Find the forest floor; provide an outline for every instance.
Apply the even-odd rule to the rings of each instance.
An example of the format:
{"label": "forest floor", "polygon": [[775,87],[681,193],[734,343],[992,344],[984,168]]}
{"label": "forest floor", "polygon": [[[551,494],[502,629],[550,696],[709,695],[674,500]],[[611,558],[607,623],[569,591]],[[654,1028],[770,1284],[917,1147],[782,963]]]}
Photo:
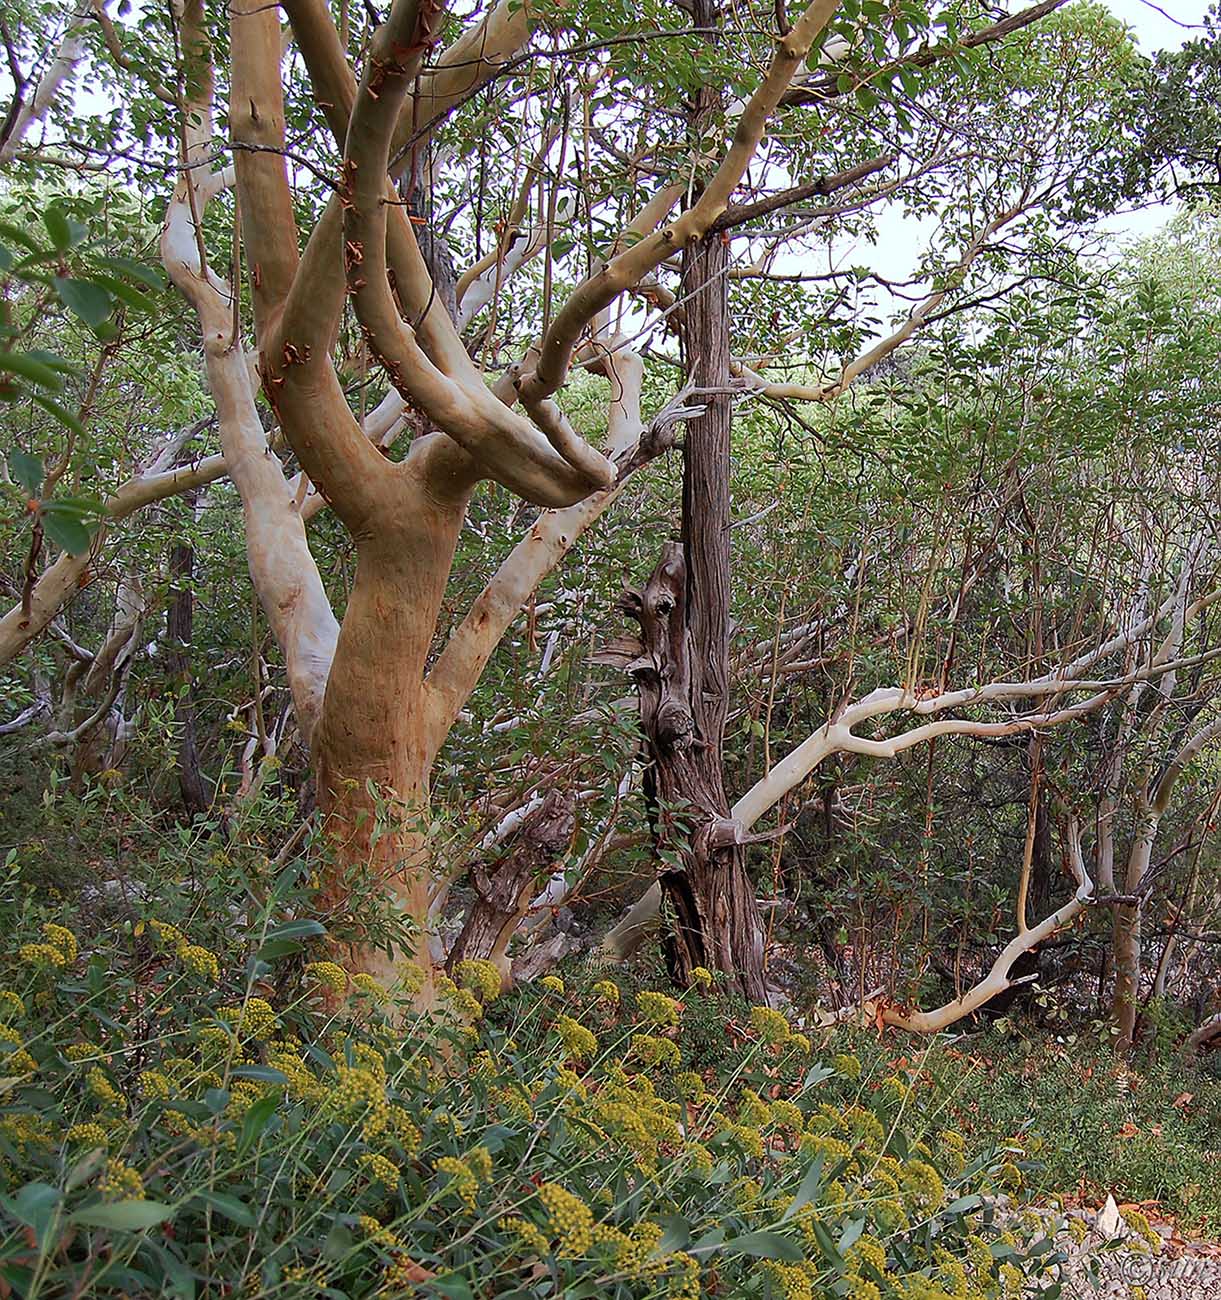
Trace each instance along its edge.
{"label": "forest floor", "polygon": [[1056,1267],[1053,1276],[1063,1284],[1063,1296],[1081,1300],[1221,1300],[1221,1244],[1185,1237],[1174,1223],[1160,1221],[1153,1212],[1146,1216],[1150,1231],[1142,1233],[1124,1222],[1112,1197],[1098,1210],[1078,1206],[1067,1211],[1037,1211],[1049,1226],[1060,1224],[1053,1238],[1054,1246],[1066,1256],[1066,1262]]}

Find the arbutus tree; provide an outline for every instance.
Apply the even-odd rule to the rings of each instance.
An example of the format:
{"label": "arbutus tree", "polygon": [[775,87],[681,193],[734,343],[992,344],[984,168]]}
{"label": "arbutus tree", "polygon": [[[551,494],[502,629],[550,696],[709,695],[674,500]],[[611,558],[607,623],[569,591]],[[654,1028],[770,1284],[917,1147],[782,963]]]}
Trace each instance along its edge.
{"label": "arbutus tree", "polygon": [[[227,473],[241,495],[252,579],[283,657],[301,734],[313,754],[321,813],[334,860],[320,902],[341,911],[356,876],[383,882],[422,933],[447,871],[430,856],[428,809],[431,766],[495,647],[540,582],[616,499],[629,475],[665,446],[675,420],[688,418],[681,558],[667,553],[674,598],[645,594],[673,636],[670,659],[655,644],[650,669],[672,704],[670,739],[654,719],[654,748],[669,744],[673,762],[652,765],[663,803],[699,808],[690,854],[668,880],[682,917],[672,952],[677,975],[707,960],[762,995],[762,937],[720,761],[729,637],[728,479],[731,385],[769,403],[827,402],[960,300],[973,272],[1003,279],[996,237],[1064,203],[1081,143],[1039,109],[1039,93],[1091,73],[1080,122],[1101,132],[1099,78],[1122,75],[1122,40],[1085,7],[1043,46],[1023,46],[1013,61],[1041,49],[1005,149],[981,148],[998,98],[1013,88],[1014,66],[970,65],[969,51],[1029,30],[1060,6],[1052,0],[993,23],[943,16],[940,40],[916,7],[888,20],[820,2],[797,14],[718,26],[712,6],[639,31],[614,14],[577,19],[537,7],[502,4],[457,26],[432,5],[397,4],[369,38],[359,81],[350,60],[353,33],[317,0],[290,0],[283,32],[275,8],[231,11],[228,34],[198,2],[175,11],[176,82],[134,69],[158,102],[172,106],[182,173],[167,211],[161,260],[198,318],[222,454],[185,469],[155,462],[106,502],[108,520]],[[782,256],[915,182],[936,198],[969,173],[968,201],[947,207],[943,244],[925,269],[933,283],[891,333],[821,379],[792,383],[767,378],[771,356],[802,331],[784,327]],[[552,68],[547,104],[565,106],[562,126],[545,125],[489,252],[467,246],[451,305],[416,236],[454,158],[446,120],[486,97],[506,118],[537,125],[540,97],[513,77],[535,63]],[[448,637],[437,625],[455,546],[473,491],[488,480],[541,511]],[[511,277],[544,261],[537,339],[487,381],[479,353],[496,341],[493,314],[481,343],[462,334],[482,309],[495,313]],[[640,414],[646,367],[629,295],[678,329],[687,381],[649,422]],[[52,620],[82,573],[82,560],[64,555],[38,577],[23,608],[4,620],[2,648],[11,656]],[[340,620],[311,555],[304,524],[327,503],[357,549],[356,575]],[[564,297],[556,284],[557,228],[577,225],[580,205],[558,203],[565,158],[578,159],[591,260]],[[603,450],[579,436],[560,402],[574,366],[602,375],[608,386]],[[343,340],[354,333],[394,390],[363,420],[345,395]],[[751,350],[734,341],[735,283],[778,319]],[[236,191],[229,273],[216,269],[218,199]],[[332,132],[336,154],[285,125],[300,112]],[[395,958],[364,943],[354,959],[389,978]],[[120,29],[103,23],[105,54],[131,72]],[[461,204],[446,236],[453,247],[480,230]],[[819,114],[833,117],[840,135],[812,168],[801,159],[829,134]],[[228,141],[217,140],[216,84],[229,91]],[[845,354],[868,333],[854,321],[835,336]],[[242,281],[253,309],[255,348],[245,349]],[[652,142],[651,126],[679,114],[684,130]],[[400,460],[382,454],[408,423],[414,435]],[[901,80],[892,105],[870,87],[882,78]],[[814,284],[840,300],[839,271]],[[962,115],[962,135],[945,126],[946,102]],[[669,36],[686,55],[668,75]],[[581,117],[581,151],[570,137],[569,115]],[[279,458],[288,453],[302,468],[290,479]],[[571,64],[548,59],[571,40]]]}

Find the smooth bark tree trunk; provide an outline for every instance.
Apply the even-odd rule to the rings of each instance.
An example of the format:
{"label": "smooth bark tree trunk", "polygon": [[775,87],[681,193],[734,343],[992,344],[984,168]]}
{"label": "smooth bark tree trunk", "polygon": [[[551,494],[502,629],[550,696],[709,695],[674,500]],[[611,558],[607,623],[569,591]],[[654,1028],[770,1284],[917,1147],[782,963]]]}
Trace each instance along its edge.
{"label": "smooth bark tree trunk", "polygon": [[[1113,1017],[1117,1032],[1116,1048],[1122,1055],[1130,1052],[1135,1043],[1139,1007],[1142,964],[1142,906],[1138,902],[1117,904],[1114,912],[1112,946],[1115,977],[1113,997]],[[1142,809],[1137,824],[1134,841],[1130,850],[1124,884],[1125,894],[1135,894],[1141,886],[1148,870],[1158,827],[1158,817],[1146,809]]]}
{"label": "smooth bark tree trunk", "polygon": [[[193,581],[194,550],[189,543],[179,542],[170,550],[169,569],[172,589],[166,617],[166,629],[169,646],[168,663],[171,679],[176,691],[175,722],[179,732],[177,772],[180,792],[188,817],[200,816],[207,812],[210,802],[204,786],[198,751],[190,652],[192,643],[194,602]],[[195,500],[192,493],[186,499],[192,506]]]}
{"label": "smooth bark tree trunk", "polygon": [[[432,966],[428,941],[430,896],[434,884],[429,843],[429,778],[436,750],[424,674],[431,638],[470,491],[467,483],[452,498],[419,489],[393,525],[359,538],[357,570],[327,682],[320,721],[313,738],[318,803],[332,859],[323,880],[319,903],[336,917],[347,911],[345,927],[353,934],[348,962],[391,984],[397,963],[404,958],[419,966],[425,977],[424,1005],[428,1005]],[[380,948],[361,937],[362,917],[350,915],[349,899],[356,881],[364,889],[389,894],[414,930],[406,950]]]}

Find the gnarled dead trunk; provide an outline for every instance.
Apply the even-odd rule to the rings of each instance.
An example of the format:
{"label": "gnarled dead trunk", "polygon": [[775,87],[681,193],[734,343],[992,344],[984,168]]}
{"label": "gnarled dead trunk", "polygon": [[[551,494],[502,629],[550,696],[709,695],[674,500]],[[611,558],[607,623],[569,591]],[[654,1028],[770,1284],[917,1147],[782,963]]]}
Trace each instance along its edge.
{"label": "gnarled dead trunk", "polygon": [[507,987],[513,973],[507,953],[509,943],[527,914],[540,880],[550,874],[558,857],[569,847],[575,826],[574,802],[568,793],[552,789],[523,820],[507,849],[491,870],[476,864],[470,873],[475,894],[448,959],[450,965],[465,959],[483,959],[495,962]]}

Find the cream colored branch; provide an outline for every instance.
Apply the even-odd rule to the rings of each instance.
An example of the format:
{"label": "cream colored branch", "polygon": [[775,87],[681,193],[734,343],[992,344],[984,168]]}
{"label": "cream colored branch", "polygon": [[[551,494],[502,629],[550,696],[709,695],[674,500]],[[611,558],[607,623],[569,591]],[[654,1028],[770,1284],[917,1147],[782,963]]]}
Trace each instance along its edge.
{"label": "cream colored branch", "polygon": [[44,120],[52,105],[75,70],[85,52],[85,34],[93,11],[92,0],[78,0],[73,9],[67,26],[51,61],[38,81],[31,98],[22,105],[13,121],[8,134],[0,146],[0,167],[10,163],[30,130]]}
{"label": "cream colored branch", "polygon": [[[616,500],[624,485],[620,482],[565,509],[544,511],[501,565],[475,601],[462,623],[455,629],[428,677],[433,748],[440,746],[500,640],[540,582],[556,567],[576,542]],[[642,430],[640,411],[643,365],[636,353],[627,349],[615,350],[613,345],[599,362],[611,385],[607,441],[610,456],[622,457],[638,443]]]}
{"label": "cream colored branch", "polygon": [[815,0],[796,20],[787,35],[778,41],[770,67],[737,121],[734,136],[724,158],[696,202],[672,222],[616,255],[601,269],[578,285],[545,334],[536,368],[517,388],[525,406],[553,395],[564,382],[581,335],[603,310],[673,254],[698,241],[725,210],[757,149],[768,122],[816,38],[838,8],[838,0]]}
{"label": "cream colored branch", "polygon": [[[192,167],[184,173],[170,202],[161,241],[162,262],[171,280],[194,308],[200,323],[207,379],[216,408],[224,464],[241,498],[245,522],[248,560],[252,581],[283,653],[299,727],[307,742],[321,713],[323,695],[338,636],[338,625],[308,546],[304,523],[277,457],[269,447],[257,406],[251,370],[239,339],[233,337],[233,290],[201,264],[195,222],[224,181],[206,169]],[[202,0],[188,0],[182,11],[182,47],[194,64],[191,84],[197,87],[197,100],[184,106],[188,162],[200,160],[213,133],[212,74],[207,48]]]}
{"label": "cream colored branch", "polygon": [[[880,688],[842,709],[838,716],[798,745],[735,803],[731,816],[747,831],[764,813],[811,774],[827,757],[840,752],[854,752],[865,756],[888,758],[940,735],[953,734],[987,737],[1031,732],[1081,718],[1102,708],[1120,690],[1142,680],[1151,680],[1190,663],[1208,662],[1221,656],[1221,647],[1188,660],[1151,663],[1140,670],[1110,679],[1088,680],[1062,672],[1027,681],[1000,682],[922,697],[907,687]],[[870,739],[854,735],[853,727],[868,720],[898,712],[927,715],[984,704],[1026,699],[1046,699],[1084,691],[1091,692],[1086,701],[1053,710],[1026,714],[994,723],[954,717],[928,723],[886,739]],[[1129,637],[1111,651],[1128,644]]]}
{"label": "cream colored branch", "polygon": [[1079,825],[1071,819],[1066,832],[1069,865],[1078,883],[1073,898],[1033,927],[1019,931],[1000,953],[985,977],[960,997],[932,1011],[909,1010],[892,1003],[884,1002],[864,1008],[866,1018],[920,1033],[936,1033],[965,1018],[1013,985],[1010,973],[1016,960],[1070,924],[1092,901],[1095,887],[1086,872],[1081,849]]}
{"label": "cream colored branch", "polygon": [[776,399],[820,403],[829,401],[845,392],[856,380],[873,369],[922,329],[930,314],[938,308],[952,288],[957,286],[993,236],[1025,211],[1025,204],[1016,204],[989,222],[969,244],[953,267],[945,273],[946,287],[930,294],[913,307],[897,329],[845,366],[835,379],[820,385],[808,385],[770,382],[744,366],[737,367],[738,373],[749,382],[753,391],[762,396]]}

